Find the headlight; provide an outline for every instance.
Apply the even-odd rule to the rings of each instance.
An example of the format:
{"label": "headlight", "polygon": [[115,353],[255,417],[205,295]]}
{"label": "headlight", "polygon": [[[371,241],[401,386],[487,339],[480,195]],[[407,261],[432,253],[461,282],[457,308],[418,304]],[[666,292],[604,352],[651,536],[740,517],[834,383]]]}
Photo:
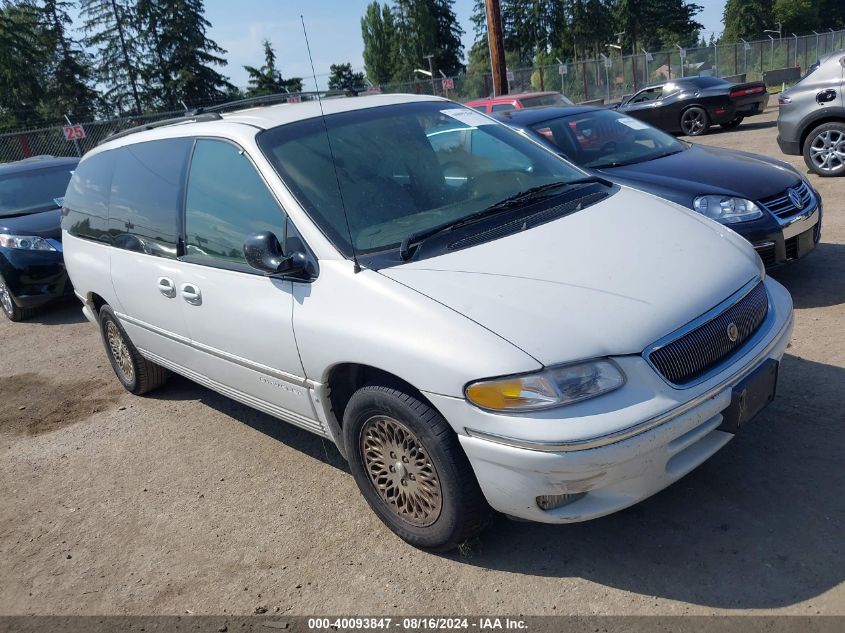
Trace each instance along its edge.
{"label": "headlight", "polygon": [[763,213],[754,203],[746,199],[716,195],[708,195],[695,198],[693,205],[695,210],[708,217],[724,224],[729,224],[747,221],[762,217]]}
{"label": "headlight", "polygon": [[46,240],[37,236],[27,236],[0,234],[0,246],[7,248],[14,249],[44,251],[55,251],[56,249]]}
{"label": "headlight", "polygon": [[545,409],[579,402],[617,389],[626,383],[624,375],[614,362],[606,359],[602,359],[546,369],[536,373],[480,381],[469,384],[465,390],[466,399],[484,409],[496,411],[521,412]]}

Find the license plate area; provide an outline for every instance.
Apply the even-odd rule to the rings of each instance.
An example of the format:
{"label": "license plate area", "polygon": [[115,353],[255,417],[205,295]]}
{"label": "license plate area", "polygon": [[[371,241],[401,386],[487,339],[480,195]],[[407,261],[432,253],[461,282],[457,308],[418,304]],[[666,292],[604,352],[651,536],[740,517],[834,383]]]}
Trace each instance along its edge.
{"label": "license plate area", "polygon": [[768,359],[748,376],[732,388],[731,404],[722,413],[724,419],[718,430],[736,433],[751,420],[774,399],[776,392],[779,362],[773,359]]}

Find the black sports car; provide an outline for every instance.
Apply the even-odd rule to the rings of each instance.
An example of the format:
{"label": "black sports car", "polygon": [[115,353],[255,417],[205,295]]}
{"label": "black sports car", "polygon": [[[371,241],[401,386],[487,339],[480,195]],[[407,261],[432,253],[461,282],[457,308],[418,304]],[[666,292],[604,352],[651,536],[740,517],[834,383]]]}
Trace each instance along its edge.
{"label": "black sports car", "polygon": [[713,77],[689,77],[645,88],[627,98],[614,108],[621,112],[637,118],[668,132],[680,132],[689,136],[699,136],[707,133],[711,125],[716,124],[728,129],[736,128],[745,117],[762,113],[767,105],[769,96],[764,83],[758,82],[735,84]]}
{"label": "black sports car", "polygon": [[607,109],[582,106],[525,109],[495,114],[495,118],[531,137],[570,161],[616,183],[627,185],[670,200],[728,226],[751,242],[766,266],[770,267],[804,256],[815,248],[821,233],[822,200],[806,179],[792,166],[777,160],[749,153],[688,143],[677,139],[641,121]]}
{"label": "black sports car", "polygon": [[75,158],[58,158],[40,156],[0,166],[0,309],[11,321],[19,321],[31,315],[34,309],[40,307],[61,296],[72,294],[73,289],[64,266],[61,238],[61,207],[70,178],[79,161]]}

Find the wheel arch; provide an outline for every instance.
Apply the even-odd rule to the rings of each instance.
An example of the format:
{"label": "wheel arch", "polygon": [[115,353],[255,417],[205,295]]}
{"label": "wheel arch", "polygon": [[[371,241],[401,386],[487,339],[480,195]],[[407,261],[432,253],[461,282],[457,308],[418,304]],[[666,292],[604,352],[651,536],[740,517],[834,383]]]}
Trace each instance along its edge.
{"label": "wheel arch", "polygon": [[344,445],[342,432],[344,412],[353,394],[363,386],[377,384],[399,389],[417,398],[433,409],[437,410],[429,399],[418,389],[408,381],[393,373],[374,366],[355,362],[344,362],[333,365],[326,373],[324,382],[325,390],[327,396],[327,417],[331,432],[341,453],[346,457],[346,449]]}
{"label": "wheel arch", "polygon": [[810,119],[802,124],[799,147],[803,153],[805,143],[813,130],[822,125],[829,123],[840,123],[845,124],[845,108],[841,111],[820,113],[820,116]]}

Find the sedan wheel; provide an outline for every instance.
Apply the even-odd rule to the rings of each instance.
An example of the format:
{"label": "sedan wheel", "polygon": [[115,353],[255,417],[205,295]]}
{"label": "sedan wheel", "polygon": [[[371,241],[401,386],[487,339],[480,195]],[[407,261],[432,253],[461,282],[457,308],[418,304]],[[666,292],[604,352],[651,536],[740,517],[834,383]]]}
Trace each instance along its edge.
{"label": "sedan wheel", "polygon": [[829,123],[820,126],[811,132],[805,143],[804,156],[806,164],[812,171],[821,176],[837,176],[845,174],[845,125],[838,123]]}
{"label": "sedan wheel", "polygon": [[14,322],[20,321],[32,316],[35,310],[19,308],[14,301],[10,290],[6,285],[4,280],[0,276],[0,309],[7,318]]}
{"label": "sedan wheel", "polygon": [[706,134],[709,131],[710,125],[709,117],[704,109],[699,107],[691,107],[683,112],[680,123],[681,129],[684,134],[690,136],[698,136]]}

